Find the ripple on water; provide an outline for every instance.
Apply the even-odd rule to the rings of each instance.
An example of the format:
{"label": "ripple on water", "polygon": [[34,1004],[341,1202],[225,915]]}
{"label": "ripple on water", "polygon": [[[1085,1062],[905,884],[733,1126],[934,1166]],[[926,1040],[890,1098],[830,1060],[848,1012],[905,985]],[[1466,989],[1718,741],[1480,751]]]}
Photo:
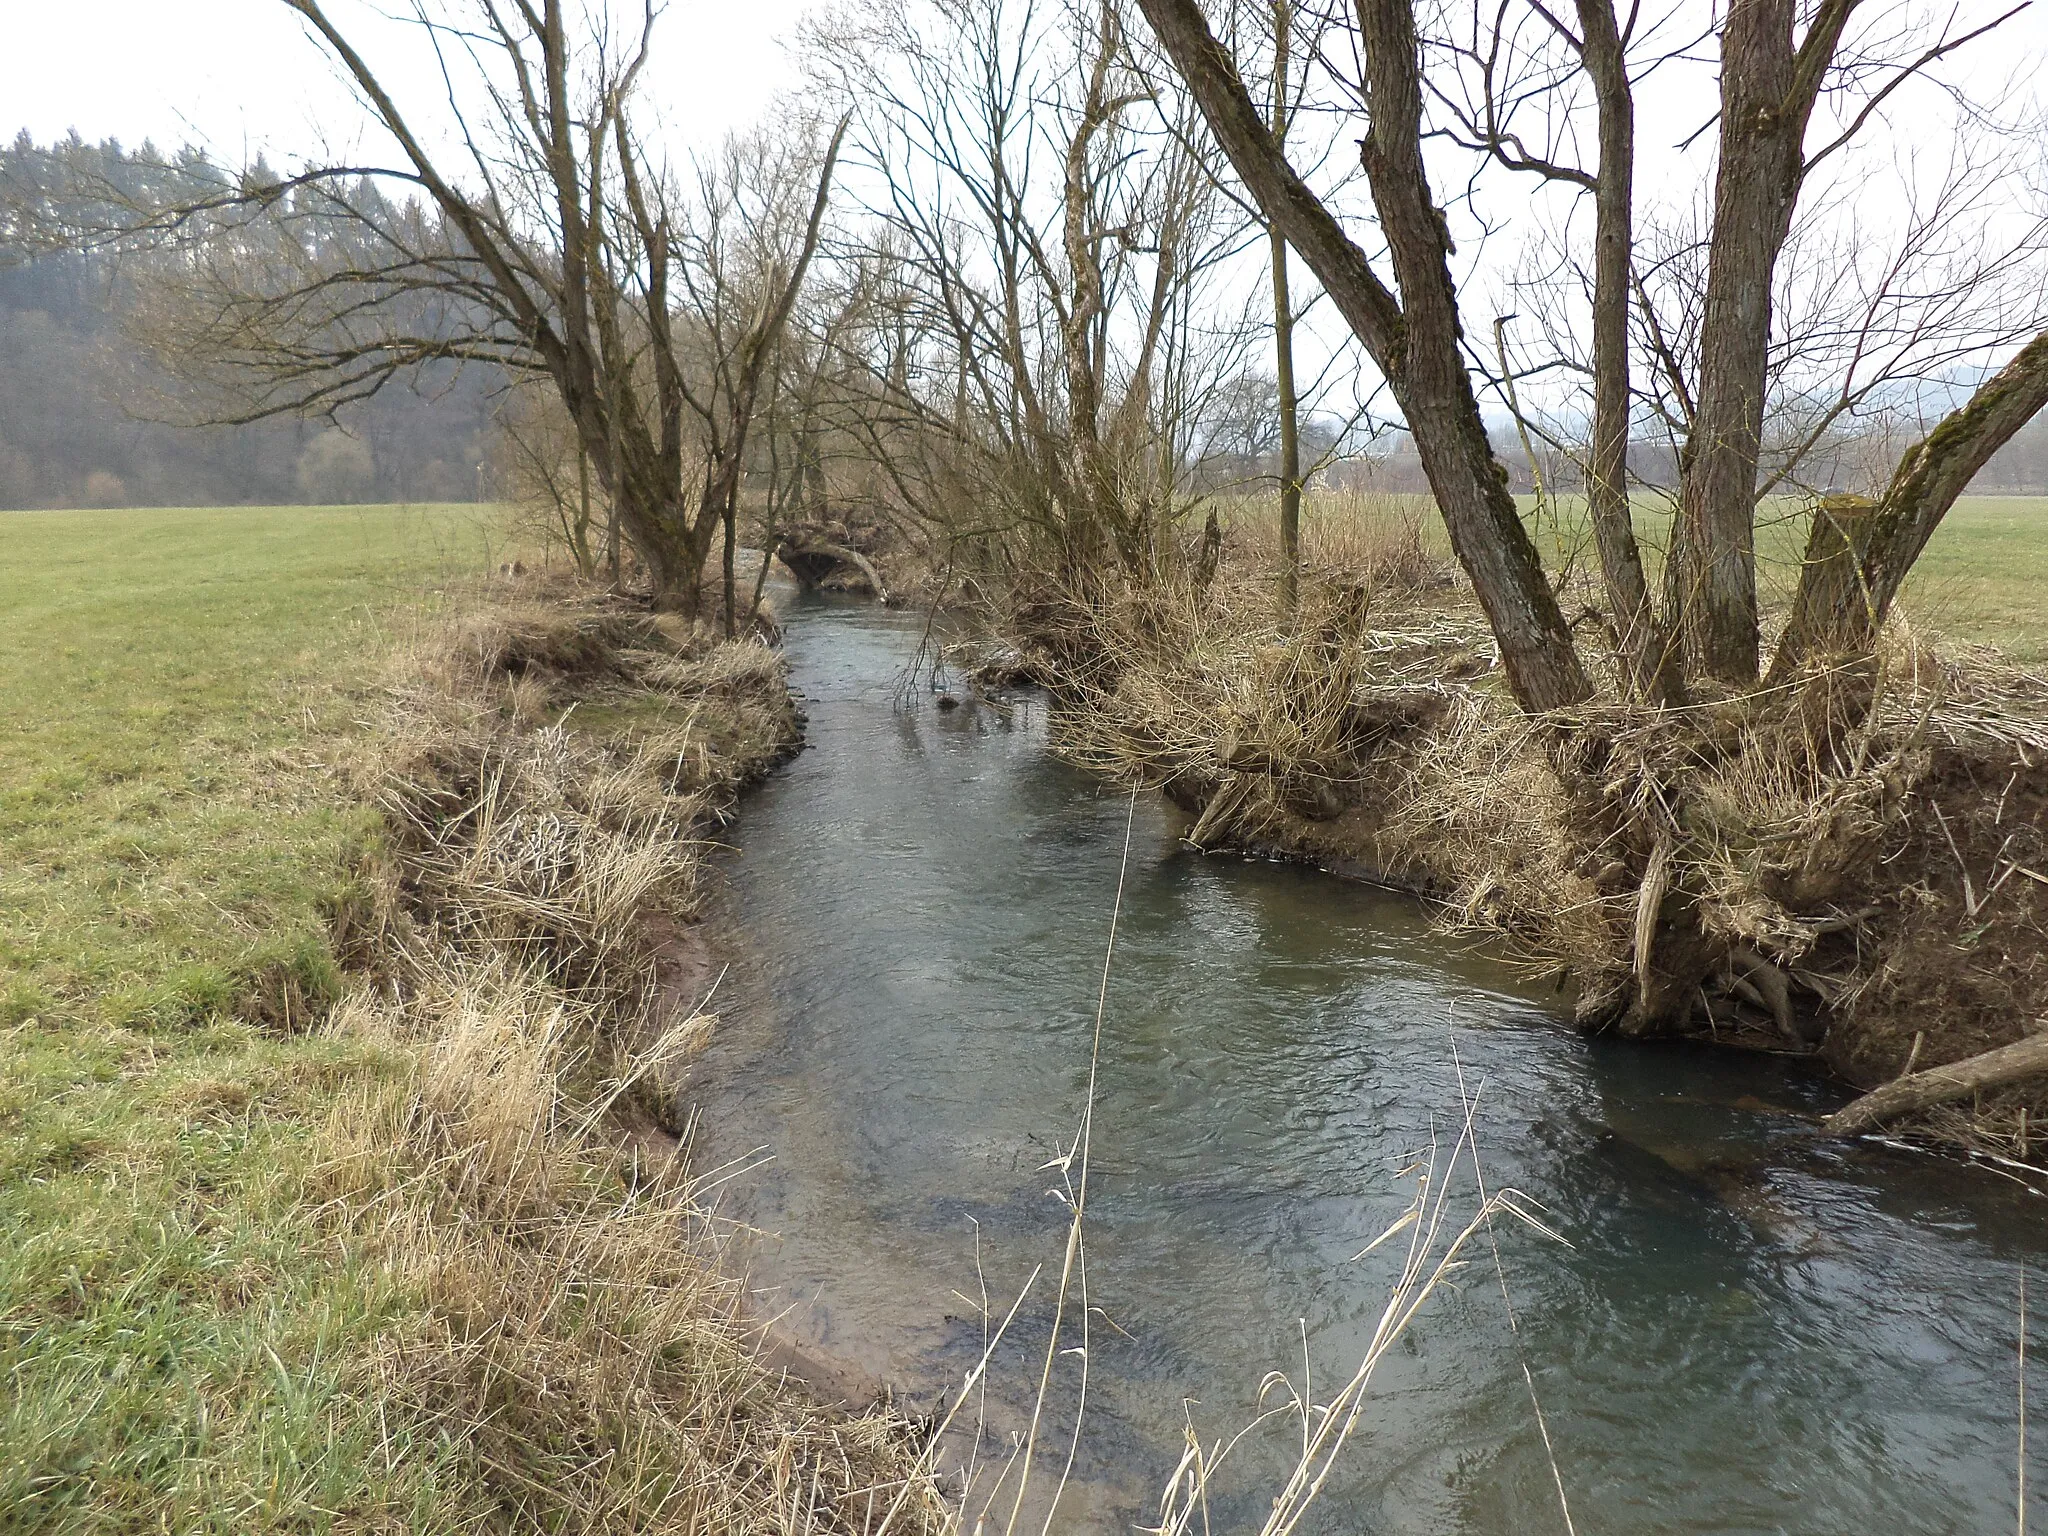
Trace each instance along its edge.
{"label": "ripple on water", "polygon": [[[1063,1527],[1126,1528],[1178,1457],[1187,1412],[1212,1437],[1246,1421],[1266,1372],[1310,1369],[1318,1395],[1347,1376],[1379,1316],[1397,1254],[1356,1255],[1407,1203],[1398,1169],[1456,1134],[1462,1061],[1490,1180],[1526,1191],[1570,1245],[1503,1229],[1503,1262],[1579,1531],[1977,1531],[2013,1524],[2018,1270],[2048,1250],[2043,1203],[1998,1180],[1930,1160],[1816,1148],[1804,1126],[1828,1090],[1765,1061],[1573,1038],[1550,1013],[1555,1001],[1486,956],[1433,935],[1411,902],[1299,868],[1184,853],[1162,807],[1138,801],[1101,1057],[1088,1253],[1094,1360],[1082,1490]],[[771,1148],[775,1161],[724,1191],[725,1211],[761,1226],[754,1269],[808,1341],[911,1390],[938,1395],[981,1353],[980,1293],[1001,1310],[1036,1264],[1057,1264],[1065,1225],[1046,1164],[1074,1134],[1129,803],[1046,754],[1042,707],[897,708],[894,693],[923,621],[859,606],[800,599],[789,608],[789,646],[810,716],[809,749],[758,795],[722,900],[742,957],[724,992],[732,1022],[705,1059],[697,1090],[714,1153]],[[1490,1255],[1479,1263],[1431,1305],[1376,1377],[1372,1404],[1312,1529],[1491,1533],[1562,1529]],[[1279,1425],[1249,1442],[1213,1508],[1220,1529],[1257,1525],[1293,1433]],[[1014,1426],[1051,1324],[1042,1288],[998,1360],[992,1423]]]}

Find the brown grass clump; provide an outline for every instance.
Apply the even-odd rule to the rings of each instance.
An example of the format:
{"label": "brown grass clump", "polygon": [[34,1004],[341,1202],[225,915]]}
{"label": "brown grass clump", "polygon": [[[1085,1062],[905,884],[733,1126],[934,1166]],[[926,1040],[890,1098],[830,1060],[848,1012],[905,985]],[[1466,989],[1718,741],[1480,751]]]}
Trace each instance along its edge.
{"label": "brown grass clump", "polygon": [[472,611],[416,644],[403,661],[379,755],[365,770],[365,790],[384,811],[398,865],[388,918],[396,940],[422,925],[442,940],[511,956],[578,994],[601,991],[618,1007],[639,994],[647,977],[648,917],[684,915],[694,890],[703,828],[726,818],[737,791],[791,749],[798,730],[779,655],[754,640],[720,643],[665,616],[615,612],[595,598],[573,596],[556,604],[529,598]]}
{"label": "brown grass clump", "polygon": [[949,1518],[918,1435],[889,1410],[829,1411],[763,1362],[738,1282],[719,1268],[715,1233],[695,1202],[669,1089],[711,1022],[658,996],[657,918],[687,919],[707,824],[796,737],[780,658],[755,641],[721,643],[591,597],[552,602],[522,594],[516,602],[473,607],[406,657],[366,782],[391,826],[380,976],[337,1007],[326,1028],[392,1063],[334,1104],[312,1193],[335,1240],[378,1257],[395,1292],[417,1298],[357,1383],[384,1406],[387,1457],[435,1444],[464,1482],[476,1530],[880,1531],[940,1529]]}
{"label": "brown grass clump", "polygon": [[[1368,586],[1384,592],[1447,592],[1459,579],[1432,503],[1423,497],[1371,493],[1323,491],[1307,497],[1300,528],[1302,563],[1323,581],[1340,586]],[[1242,574],[1277,570],[1281,553],[1277,509],[1270,497],[1257,497],[1232,508],[1226,534],[1225,568]]]}
{"label": "brown grass clump", "polygon": [[442,674],[445,681],[479,683],[497,676],[517,678],[534,671],[561,681],[614,676],[631,678],[635,653],[690,643],[690,632],[664,616],[628,609],[597,596],[558,588],[551,597],[544,590],[477,608],[452,621],[440,638],[448,663]]}
{"label": "brown grass clump", "polygon": [[[923,1462],[909,1427],[885,1411],[829,1413],[760,1360],[739,1285],[715,1264],[715,1241],[678,1172],[649,1166],[606,1134],[604,1111],[663,1060],[605,1059],[596,1015],[544,981],[499,962],[452,966],[396,1005],[360,995],[338,1012],[333,1030],[387,1048],[403,1068],[339,1102],[329,1125],[318,1190],[338,1238],[381,1255],[397,1286],[425,1301],[366,1368],[359,1390],[376,1394],[391,1424],[391,1455],[422,1439],[455,1446],[458,1473],[472,1481],[477,1528],[758,1532],[866,1530]],[[896,1530],[928,1530],[945,1518],[935,1492],[898,1510]]]}

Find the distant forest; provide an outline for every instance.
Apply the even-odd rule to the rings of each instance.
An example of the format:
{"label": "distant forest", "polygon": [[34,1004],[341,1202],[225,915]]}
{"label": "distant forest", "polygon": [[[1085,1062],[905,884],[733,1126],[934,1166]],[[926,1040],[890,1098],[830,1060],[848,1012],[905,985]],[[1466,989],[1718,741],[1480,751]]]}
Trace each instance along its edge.
{"label": "distant forest", "polygon": [[[468,501],[492,494],[489,474],[478,474],[497,448],[495,424],[500,382],[488,369],[472,368],[389,387],[375,397],[343,407],[334,421],[288,418],[235,427],[193,426],[178,420],[179,391],[131,333],[141,300],[138,274],[103,255],[41,246],[24,229],[0,226],[0,509],[140,505],[313,504],[409,501]],[[96,167],[116,186],[138,166],[162,164],[158,151],[147,145],[131,157],[114,141],[92,146],[77,138],[41,149],[24,133],[0,153],[0,178],[13,187],[38,178],[54,158]]]}
{"label": "distant forest", "polygon": [[[184,396],[135,335],[147,275],[93,250],[87,240],[52,244],[0,215],[0,509],[141,505],[314,504],[491,499],[507,489],[498,421],[504,378],[489,365],[431,372],[339,409],[334,420],[290,418],[239,426],[192,425],[178,416]],[[78,136],[41,147],[24,131],[0,153],[0,184],[16,191],[49,180],[60,162],[69,181],[98,174],[110,188],[165,173],[166,159],[148,143],[132,154],[113,140],[91,145]],[[1325,482],[1349,488],[1421,492],[1428,484],[1406,433],[1395,433],[1332,466]],[[1975,493],[2048,494],[2048,414],[2023,429],[1993,457],[1971,486]],[[1631,450],[1632,467],[1647,483],[1676,483],[1676,461],[1664,444],[1644,443]],[[1523,491],[1533,483],[1510,426],[1493,428],[1500,456]],[[214,186],[232,178],[190,150],[171,159]],[[1269,454],[1253,453],[1220,480],[1240,484],[1259,475]],[[1559,462],[1546,471],[1554,488],[1577,489],[1572,466]],[[1253,441],[1266,437],[1259,424],[1244,424]]]}

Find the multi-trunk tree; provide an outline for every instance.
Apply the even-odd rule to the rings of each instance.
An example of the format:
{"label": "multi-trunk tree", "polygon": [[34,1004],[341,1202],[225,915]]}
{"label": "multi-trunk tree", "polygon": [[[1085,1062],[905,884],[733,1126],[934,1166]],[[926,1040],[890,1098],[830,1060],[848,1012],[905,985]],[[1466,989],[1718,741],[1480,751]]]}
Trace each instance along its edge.
{"label": "multi-trunk tree", "polygon": [[749,437],[781,337],[819,245],[840,137],[797,122],[735,142],[686,173],[668,165],[638,127],[636,87],[654,38],[653,7],[623,45],[595,19],[573,27],[561,0],[474,1],[459,12],[416,7],[410,18],[449,84],[431,119],[417,119],[318,0],[285,0],[347,75],[397,156],[388,164],[311,164],[287,176],[244,176],[208,195],[143,207],[122,232],[129,240],[184,240],[187,256],[165,276],[158,340],[216,392],[219,420],[334,411],[429,363],[486,364],[545,382],[662,606],[695,613],[703,603],[703,570],[722,531],[727,547],[724,613],[732,620],[731,557]]}
{"label": "multi-trunk tree", "polygon": [[[1605,897],[1633,909],[1633,986],[1602,980],[1581,999],[1584,1019],[1643,1034],[1683,1026],[1713,955],[1673,857],[1689,816],[1685,775],[1657,771],[1659,814],[1640,815],[1613,797],[1615,734],[1576,728],[1598,710],[1600,662],[1567,619],[1486,435],[1445,199],[1431,175],[1455,151],[1472,157],[1459,193],[1485,228],[1484,189],[1501,176],[1525,175],[1591,204],[1591,242],[1565,232],[1548,268],[1578,290],[1572,319],[1548,327],[1571,341],[1534,369],[1562,364],[1588,380],[1581,465],[1605,594],[1613,673],[1642,724],[1703,751],[1713,703],[1759,686],[1762,655],[1755,551],[1760,504],[1790,486],[1832,425],[1909,384],[1954,389],[1953,362],[2023,346],[1907,449],[1872,507],[1848,496],[1817,496],[1808,549],[1770,673],[1774,684],[1866,654],[1916,557],[1974,472],[2048,400],[2048,340],[2038,288],[2015,296],[1989,243],[1965,247],[1955,261],[1916,260],[1942,244],[1923,217],[1859,290],[1806,271],[1800,315],[1787,302],[1787,253],[1817,174],[1924,72],[1986,29],[1958,25],[1918,40],[1883,22],[1855,32],[1857,0],[1739,0],[1699,17],[1699,35],[1675,40],[1611,0],[1579,0],[1569,15],[1540,1],[1424,12],[1409,0],[1354,0],[1351,50],[1325,47],[1322,59],[1356,58],[1361,160],[1383,257],[1373,259],[1294,169],[1196,0],[1137,0],[1244,185],[1315,275],[1371,355],[1405,417],[1451,540],[1489,621],[1514,698],[1539,720]],[[1637,89],[1644,74],[1705,47],[1718,48],[1717,159],[1692,231],[1677,233],[1640,218]],[[1661,399],[1677,445],[1678,491],[1660,598],[1652,590],[1632,508],[1629,451],[1648,396]],[[1807,430],[1770,435],[1773,417],[1804,392]],[[2041,224],[2024,218],[2005,249],[2038,256]],[[1861,252],[1841,253],[1848,272],[1866,275]]]}
{"label": "multi-trunk tree", "polygon": [[[1246,188],[1318,278],[1372,356],[1406,418],[1455,549],[1486,612],[1517,700],[1537,713],[1577,705],[1593,693],[1592,675],[1519,516],[1482,421],[1443,196],[1432,183],[1424,146],[1459,144],[1483,161],[1579,189],[1594,205],[1591,250],[1570,253],[1585,282],[1591,347],[1571,361],[1591,376],[1585,481],[1621,673],[1634,695],[1655,705],[1756,683],[1762,665],[1754,539],[1759,503],[1778,477],[1761,473],[1778,344],[1780,266],[1817,167],[1855,142],[1905,86],[2004,18],[1912,39],[1895,21],[1856,32],[1857,0],[1735,0],[1683,44],[1647,41],[1640,10],[1583,0],[1568,14],[1542,4],[1423,15],[1409,0],[1357,0],[1350,17],[1364,134],[1359,149],[1385,257],[1375,262],[1294,169],[1196,0],[1137,0]],[[1868,516],[1821,516],[1774,666],[1779,676],[1818,651],[1867,645],[1929,535],[1979,466],[2048,399],[2048,343],[2031,343],[1917,441]],[[1649,288],[1650,243],[1636,213],[1638,81],[1696,44],[1719,48],[1718,159],[1696,257],[1703,280],[1685,347],[1663,334]],[[1640,412],[1632,360],[1647,348],[1684,406],[1679,504],[1659,598],[1652,591],[1631,510],[1627,455]],[[1927,300],[1930,315],[1947,299],[1946,330],[1992,345],[2013,330],[2009,311],[1987,321],[1952,300],[1996,279],[1991,261]],[[1541,33],[1540,46],[1517,38],[1522,25]],[[1582,165],[1570,157],[1582,142],[1594,151]]]}

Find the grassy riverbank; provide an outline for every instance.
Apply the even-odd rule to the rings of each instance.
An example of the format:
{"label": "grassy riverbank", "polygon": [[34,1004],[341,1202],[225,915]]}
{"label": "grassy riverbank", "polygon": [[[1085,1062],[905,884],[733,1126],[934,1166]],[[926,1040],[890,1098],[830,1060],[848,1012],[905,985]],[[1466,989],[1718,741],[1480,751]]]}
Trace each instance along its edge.
{"label": "grassy riverbank", "polygon": [[[790,723],[779,663],[757,646],[713,648],[623,611],[492,582],[498,532],[469,509],[286,509],[0,514],[0,1347],[0,1528],[48,1532],[153,1531],[839,1528],[854,1490],[915,1474],[917,1457],[888,1419],[823,1415],[755,1359],[734,1286],[705,1257],[655,1093],[701,1020],[662,1045],[632,1027],[671,963],[652,946],[687,916],[699,847],[691,829],[786,744]],[[587,696],[601,728],[558,730],[564,710]]]}
{"label": "grassy riverbank", "polygon": [[[1576,1002],[1582,1024],[1820,1055],[1849,1082],[1868,1087],[2019,1044],[2048,1005],[2048,686],[2030,658],[2048,652],[2048,625],[2030,599],[2048,559],[2048,503],[1974,500],[1937,537],[1872,665],[1804,674],[1791,686],[1666,712],[1637,709],[1606,679],[1564,740],[1534,728],[1507,697],[1486,627],[1420,498],[1319,498],[1304,509],[1304,590],[1298,620],[1276,608],[1277,537],[1270,505],[1233,504],[1214,580],[1198,591],[1183,572],[1144,589],[1105,579],[1086,592],[1028,584],[994,603],[993,623],[1026,651],[1004,667],[1058,682],[1057,745],[1080,764],[1161,789],[1190,813],[1193,843],[1303,856],[1421,891],[1449,926],[1495,933]],[[2047,1103],[2038,1082],[1972,1093],[1919,1119],[1937,1134],[2010,1155],[2032,1156]],[[1601,594],[1570,503],[1534,530],[1595,653]],[[1767,521],[1758,556],[1766,599],[1786,587],[1805,534],[1796,520]]]}

